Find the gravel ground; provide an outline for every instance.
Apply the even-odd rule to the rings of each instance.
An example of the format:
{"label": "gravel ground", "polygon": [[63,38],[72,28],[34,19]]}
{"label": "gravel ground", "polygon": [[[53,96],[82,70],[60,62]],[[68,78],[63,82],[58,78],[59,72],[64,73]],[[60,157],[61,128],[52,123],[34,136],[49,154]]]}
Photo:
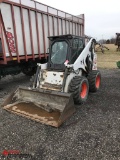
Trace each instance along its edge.
{"label": "gravel ground", "polygon": [[[32,155],[32,160],[120,160],[120,70],[116,69],[110,70],[105,70],[101,69],[102,79],[102,83],[101,90],[95,94],[89,94],[89,97],[87,103],[80,106],[76,106],[76,113],[70,118],[58,129],[53,127],[44,125],[13,114],[6,111],[0,108],[0,149],[1,155],[4,150],[19,150],[22,154],[24,153]],[[0,93],[0,102],[2,102],[11,91],[20,85],[29,86],[29,78],[21,74],[13,77],[8,76],[0,81],[1,92]],[[0,156],[1,160],[4,157]],[[17,160],[18,156],[14,159]],[[30,157],[26,159],[30,160]]]}

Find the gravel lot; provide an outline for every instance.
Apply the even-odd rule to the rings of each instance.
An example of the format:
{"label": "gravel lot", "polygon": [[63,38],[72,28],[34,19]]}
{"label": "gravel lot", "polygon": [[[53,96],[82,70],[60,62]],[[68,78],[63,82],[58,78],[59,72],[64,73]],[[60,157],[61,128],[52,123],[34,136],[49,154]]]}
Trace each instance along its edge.
{"label": "gravel lot", "polygon": [[[44,125],[13,114],[6,111],[0,108],[0,153],[1,160],[2,158],[2,153],[5,149],[8,150],[18,150],[22,153],[31,154],[32,156],[32,160],[120,160],[120,69],[111,69],[113,70],[105,69],[106,70],[101,69],[102,79],[102,83],[101,90],[95,94],[89,94],[89,98],[87,103],[80,106],[76,106],[77,112],[69,119],[58,129],[53,127]],[[22,74],[12,77],[8,76],[0,81],[0,89],[1,87],[0,96],[0,102],[2,102],[9,93],[19,85],[30,86],[29,78]],[[26,158],[27,159],[29,160],[31,158]]]}

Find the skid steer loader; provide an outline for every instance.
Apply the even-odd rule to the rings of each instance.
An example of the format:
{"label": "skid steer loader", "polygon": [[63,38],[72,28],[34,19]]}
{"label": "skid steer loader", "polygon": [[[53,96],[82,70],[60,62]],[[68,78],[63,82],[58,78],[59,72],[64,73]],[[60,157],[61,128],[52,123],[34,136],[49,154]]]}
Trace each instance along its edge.
{"label": "skid steer loader", "polygon": [[32,87],[27,88],[23,87],[20,87],[15,91],[5,100],[3,105],[5,110],[18,114],[45,124],[53,126],[58,127],[70,116],[75,112],[75,104],[80,104],[86,102],[88,96],[88,92],[95,92],[99,90],[101,82],[101,75],[97,68],[96,55],[94,51],[96,41],[92,37],[85,47],[85,38],[71,35],[63,35],[61,36],[55,36],[49,37],[50,43],[48,63],[42,64],[38,64],[38,66]]}

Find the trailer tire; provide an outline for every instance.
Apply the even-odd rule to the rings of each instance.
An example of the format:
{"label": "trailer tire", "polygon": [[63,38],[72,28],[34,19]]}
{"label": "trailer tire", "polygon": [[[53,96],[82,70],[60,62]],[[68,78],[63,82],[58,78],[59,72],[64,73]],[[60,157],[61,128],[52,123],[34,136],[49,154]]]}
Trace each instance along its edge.
{"label": "trailer tire", "polygon": [[89,73],[87,79],[88,77],[89,87],[89,91],[92,92],[96,92],[100,89],[101,81],[101,74],[99,70],[94,70]]}
{"label": "trailer tire", "polygon": [[35,67],[31,68],[33,67],[27,67],[29,68],[25,68],[21,71],[26,75],[29,76],[33,76],[34,75],[36,71]]}
{"label": "trailer tire", "polygon": [[88,97],[89,88],[89,84],[87,78],[82,76],[75,76],[71,81],[69,87],[69,93],[73,93],[73,97],[75,105],[76,104],[81,104],[85,102],[86,102],[86,101]]}

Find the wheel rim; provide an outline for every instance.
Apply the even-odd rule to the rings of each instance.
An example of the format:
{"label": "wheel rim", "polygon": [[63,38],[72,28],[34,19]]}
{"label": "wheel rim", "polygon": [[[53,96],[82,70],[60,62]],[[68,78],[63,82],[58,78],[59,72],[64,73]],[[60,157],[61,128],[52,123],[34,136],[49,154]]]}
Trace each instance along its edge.
{"label": "wheel rim", "polygon": [[81,98],[85,98],[87,94],[87,90],[88,88],[86,83],[84,83],[86,82],[82,83],[80,96]]}
{"label": "wheel rim", "polygon": [[99,74],[96,78],[96,88],[99,88],[100,86],[100,82],[101,80]]}

